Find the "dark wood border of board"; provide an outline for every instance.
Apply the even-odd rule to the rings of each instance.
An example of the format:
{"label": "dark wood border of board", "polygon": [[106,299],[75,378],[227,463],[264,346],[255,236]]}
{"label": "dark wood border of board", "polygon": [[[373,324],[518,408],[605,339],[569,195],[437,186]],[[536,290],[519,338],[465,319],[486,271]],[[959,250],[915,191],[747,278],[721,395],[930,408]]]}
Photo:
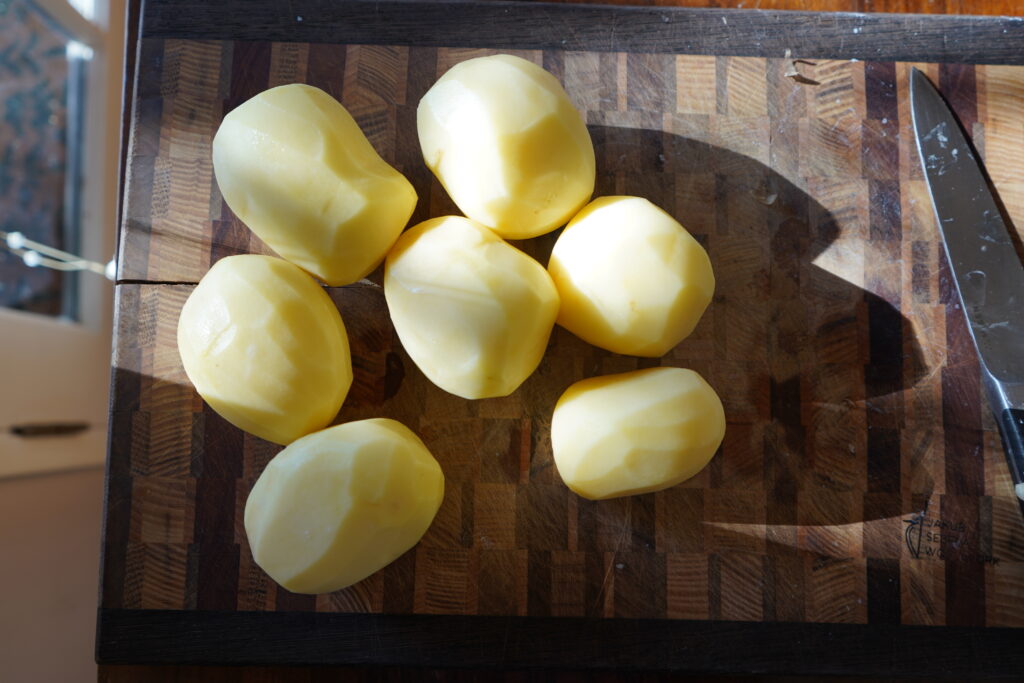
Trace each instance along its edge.
{"label": "dark wood border of board", "polygon": [[[96,657],[99,663],[304,665],[359,664],[435,667],[667,670],[724,673],[845,674],[946,677],[1015,676],[1024,671],[1024,629],[1002,629],[803,623],[417,615],[98,609]],[[799,12],[563,5],[523,2],[324,2],[320,0],[226,0],[220,2],[145,0],[139,37],[395,44],[442,46],[683,53],[781,57],[787,48],[797,57],[906,61],[1024,64],[1024,19],[902,15],[823,14]],[[127,93],[132,93],[134,37],[130,33]],[[108,463],[108,480],[121,475],[118,462]],[[106,510],[124,503],[106,496]]]}
{"label": "dark wood border of board", "polygon": [[[960,678],[979,675],[1012,676],[1024,671],[1024,632],[1018,629],[988,629],[882,625],[726,622],[660,620],[267,612],[221,612],[101,609],[97,656],[99,663],[298,665],[377,664],[430,667],[599,669],[806,674],[921,675]],[[780,655],[789,664],[779,672]]]}
{"label": "dark wood border of board", "polygon": [[435,46],[647,52],[769,57],[782,57],[788,49],[794,57],[892,61],[957,62],[979,64],[1024,64],[1024,17],[840,13],[591,5],[493,1],[482,2],[401,0],[330,2],[319,0],[291,0],[285,3],[274,0],[147,0],[143,37],[348,43]]}

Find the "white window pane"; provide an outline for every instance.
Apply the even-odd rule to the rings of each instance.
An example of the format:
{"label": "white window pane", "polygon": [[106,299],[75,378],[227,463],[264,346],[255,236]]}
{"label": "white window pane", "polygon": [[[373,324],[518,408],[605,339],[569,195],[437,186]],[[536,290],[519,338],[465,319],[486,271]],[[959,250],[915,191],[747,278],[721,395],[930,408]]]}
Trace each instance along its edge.
{"label": "white window pane", "polygon": [[[6,233],[19,233],[34,241],[77,254],[80,247],[82,137],[86,67],[93,50],[72,38],[31,0],[0,0],[0,230]],[[44,315],[78,319],[78,275],[32,266],[33,261],[3,249],[0,253],[0,306]]]}
{"label": "white window pane", "polygon": [[95,13],[95,0],[67,0],[69,4],[73,7],[85,18],[90,20],[94,19]]}

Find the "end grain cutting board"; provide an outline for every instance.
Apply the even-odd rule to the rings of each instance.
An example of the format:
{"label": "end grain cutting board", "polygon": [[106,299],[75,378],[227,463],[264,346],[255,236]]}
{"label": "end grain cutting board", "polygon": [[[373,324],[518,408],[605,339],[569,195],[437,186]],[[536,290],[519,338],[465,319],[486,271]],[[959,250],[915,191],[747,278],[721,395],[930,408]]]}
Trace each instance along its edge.
{"label": "end grain cutting board", "polygon": [[[1014,225],[1024,228],[1024,23],[1009,19],[610,8],[507,3],[181,3],[147,0],[140,27],[120,250],[113,406],[98,652],[103,662],[327,663],[675,668],[704,670],[925,674],[1024,673],[1024,530],[990,415],[981,400],[977,363],[942,252],[911,134],[907,82],[911,65],[923,69],[948,98],[980,150]],[[457,211],[423,164],[416,139],[415,108],[424,91],[454,62],[500,51],[517,53],[555,73],[587,120],[598,156],[597,194],[641,194],[675,215],[708,249],[719,281],[715,299],[695,333],[660,361],[603,353],[557,328],[539,371],[510,397],[467,403],[432,386],[404,353],[388,317],[377,273],[357,285],[328,289],[349,327],[356,381],[337,421],[387,415],[417,430],[442,464],[447,481],[445,502],[424,540],[392,565],[350,589],[319,596],[293,595],[278,587],[253,563],[241,523],[246,494],[278,448],[227,425],[197,397],[180,367],[174,336],[180,305],[212,262],[229,254],[269,251],[224,205],[211,172],[210,143],[223,114],[266,87],[299,81],[325,88],[352,112],[378,151],[411,179],[421,198],[412,222]],[[661,364],[694,368],[723,397],[729,424],[722,450],[698,477],[665,492],[597,503],[577,498],[562,485],[552,464],[549,431],[553,401],[578,378]],[[545,263],[554,235],[517,244]]]}

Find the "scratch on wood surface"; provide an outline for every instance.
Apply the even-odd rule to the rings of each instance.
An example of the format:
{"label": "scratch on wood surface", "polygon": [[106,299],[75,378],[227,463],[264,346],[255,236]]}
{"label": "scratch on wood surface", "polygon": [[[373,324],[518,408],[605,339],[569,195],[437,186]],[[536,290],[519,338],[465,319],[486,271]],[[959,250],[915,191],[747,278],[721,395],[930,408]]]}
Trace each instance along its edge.
{"label": "scratch on wood surface", "polygon": [[[608,560],[607,565],[602,581],[601,586],[596,595],[593,607],[595,611],[606,599],[607,590],[615,563]],[[628,508],[627,514],[620,527],[620,533],[615,545],[615,549],[612,553],[613,555],[621,551],[626,537],[631,526],[631,508]]]}

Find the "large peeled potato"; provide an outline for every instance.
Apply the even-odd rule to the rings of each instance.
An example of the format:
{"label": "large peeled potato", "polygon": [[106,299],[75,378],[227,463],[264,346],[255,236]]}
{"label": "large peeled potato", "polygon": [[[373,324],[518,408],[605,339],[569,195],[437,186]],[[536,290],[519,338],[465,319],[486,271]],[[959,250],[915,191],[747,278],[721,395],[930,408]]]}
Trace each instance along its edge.
{"label": "large peeled potato", "polygon": [[309,85],[289,84],[264,91],[227,114],[213,140],[213,164],[220,191],[231,210],[277,253],[332,286],[346,285],[366,276],[379,264],[408,221],[418,197],[406,178],[380,158],[346,109],[325,92]]}
{"label": "large peeled potato", "polygon": [[561,297],[559,324],[591,344],[621,354],[652,357],[662,356],[690,334],[711,300],[715,283],[710,261],[704,249],[677,221],[646,199],[635,197],[602,197],[593,201],[575,216],[559,237],[552,251],[548,269]]}
{"label": "large peeled potato", "polygon": [[222,417],[247,432],[279,444],[287,444],[330,423],[339,410],[353,379],[347,333],[337,309],[322,288],[304,271],[281,259],[258,255],[240,255],[221,259],[208,271],[186,301],[180,315],[177,332],[178,347],[184,369],[200,395]]}
{"label": "large peeled potato", "polygon": [[417,124],[421,147],[427,166],[433,171],[463,213],[508,239],[522,239],[544,234],[564,224],[592,196],[595,179],[595,156],[588,130],[555,76],[529,61],[508,55],[498,55],[462,61],[447,71],[423,97],[418,107]]}
{"label": "large peeled potato", "polygon": [[390,419],[372,419],[338,425],[297,440],[271,460],[255,484],[245,505],[244,524],[255,562],[284,588],[297,593],[324,593],[344,588],[374,573],[414,546],[428,529],[443,499],[444,479],[440,466],[419,438],[402,424]]}
{"label": "large peeled potato", "polygon": [[660,367],[582,380],[570,386],[556,404],[552,420],[551,435],[554,460],[560,475],[569,488],[583,497],[596,500],[657,491],[685,481],[700,471],[712,457],[723,439],[726,424],[723,407],[716,393],[697,373],[687,369]]}
{"label": "large peeled potato", "polygon": [[558,309],[558,295],[550,278],[541,265],[476,222],[465,218],[450,216],[425,221],[405,232],[388,255],[385,269],[384,290],[391,316],[402,344],[414,362],[434,384],[453,394],[470,399],[503,396],[515,390],[538,366],[548,341]]}

